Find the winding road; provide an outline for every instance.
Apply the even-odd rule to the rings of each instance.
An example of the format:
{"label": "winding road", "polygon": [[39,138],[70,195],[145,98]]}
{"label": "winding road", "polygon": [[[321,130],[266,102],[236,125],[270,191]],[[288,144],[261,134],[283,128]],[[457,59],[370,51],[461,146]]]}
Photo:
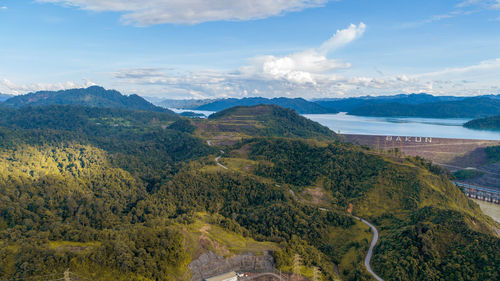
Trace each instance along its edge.
{"label": "winding road", "polygon": [[[228,168],[219,162],[219,159],[222,157],[220,156],[219,156],[215,158],[215,163],[216,161],[217,165],[227,170],[228,170]],[[222,151],[221,151],[222,153],[224,152]]]}
{"label": "winding road", "polygon": [[[215,163],[216,161],[217,165],[227,170],[229,170],[228,168],[219,162],[219,158],[220,159],[222,155],[220,155],[221,156],[217,156],[215,159]],[[210,140],[207,140],[207,144],[210,146],[212,145]],[[221,154],[224,154],[224,151],[222,150],[220,150]]]}
{"label": "winding road", "polygon": [[[368,272],[378,281],[385,281],[375,273],[371,267],[371,261],[373,253],[373,250],[378,241],[378,237],[379,237],[378,231],[374,225],[363,219],[355,216],[352,216],[356,219],[360,221],[369,226],[374,234],[368,251],[364,261],[365,266]],[[219,160],[221,157],[221,155],[215,158],[215,162],[221,167],[228,170],[228,168],[220,163]],[[251,279],[262,276],[263,275],[277,275],[273,273],[262,273],[264,274],[257,275],[252,278]],[[319,207],[320,210],[325,211],[329,211],[328,209],[320,208]],[[211,142],[207,140],[207,144],[211,147]],[[220,150],[221,154],[224,154],[224,151]]]}
{"label": "winding road", "polygon": [[383,279],[376,274],[371,267],[370,262],[371,264],[371,259],[373,254],[373,250],[375,246],[378,241],[379,233],[378,235],[378,230],[372,224],[365,220],[361,218],[353,216],[355,219],[359,220],[364,223],[370,227],[374,234],[368,251],[364,261],[365,266],[367,270],[375,279],[379,281],[383,281]]}

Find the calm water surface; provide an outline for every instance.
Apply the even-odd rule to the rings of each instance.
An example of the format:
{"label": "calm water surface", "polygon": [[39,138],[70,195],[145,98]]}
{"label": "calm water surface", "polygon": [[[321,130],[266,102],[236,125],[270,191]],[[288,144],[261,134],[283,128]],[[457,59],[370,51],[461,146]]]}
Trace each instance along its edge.
{"label": "calm water surface", "polygon": [[470,139],[495,140],[500,140],[500,132],[477,130],[473,130],[462,127],[463,124],[472,119],[445,119],[423,118],[406,118],[384,117],[368,117],[347,115],[344,113],[336,114],[308,114],[304,116],[321,124],[328,127],[335,132],[345,134],[387,135],[398,136],[434,137],[447,138]]}
{"label": "calm water surface", "polygon": [[[303,116],[319,123],[338,133],[347,134],[384,135],[397,136],[432,137],[467,139],[500,140],[500,131],[496,131],[473,130],[462,127],[462,125],[472,119],[461,119],[449,118],[445,119],[429,118],[408,118],[386,117],[369,117],[348,115],[344,113],[336,114],[307,114]],[[188,110],[169,108],[178,113],[186,111],[190,111],[203,114],[207,117],[215,112],[207,111]]]}

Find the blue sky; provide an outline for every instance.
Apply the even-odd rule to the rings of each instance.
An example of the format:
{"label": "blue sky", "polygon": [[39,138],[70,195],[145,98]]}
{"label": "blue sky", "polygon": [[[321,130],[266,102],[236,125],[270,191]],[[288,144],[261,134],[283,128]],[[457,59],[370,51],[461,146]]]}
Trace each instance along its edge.
{"label": "blue sky", "polygon": [[500,0],[422,1],[362,0],[213,0],[0,0],[0,92],[14,94],[47,89],[55,90],[96,84],[128,93],[169,98],[198,98],[254,96],[331,97],[426,92],[438,95],[500,94]]}

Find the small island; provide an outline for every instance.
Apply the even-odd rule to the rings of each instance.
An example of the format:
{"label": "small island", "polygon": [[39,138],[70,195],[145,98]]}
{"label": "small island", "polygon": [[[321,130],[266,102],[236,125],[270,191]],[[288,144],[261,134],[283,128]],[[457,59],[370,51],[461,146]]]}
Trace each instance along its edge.
{"label": "small island", "polygon": [[485,130],[493,130],[497,131],[500,130],[500,115],[494,115],[496,116],[492,116],[484,118],[475,119],[468,122],[463,125],[464,127],[472,129]]}

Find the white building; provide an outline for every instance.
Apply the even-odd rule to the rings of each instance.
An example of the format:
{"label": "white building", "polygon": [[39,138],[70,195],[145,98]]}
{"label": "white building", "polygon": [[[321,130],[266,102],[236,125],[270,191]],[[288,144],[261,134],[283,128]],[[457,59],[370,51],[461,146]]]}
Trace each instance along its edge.
{"label": "white building", "polygon": [[208,278],[205,279],[205,281],[237,281],[237,276],[236,272],[232,271],[232,272],[225,273],[223,274]]}

